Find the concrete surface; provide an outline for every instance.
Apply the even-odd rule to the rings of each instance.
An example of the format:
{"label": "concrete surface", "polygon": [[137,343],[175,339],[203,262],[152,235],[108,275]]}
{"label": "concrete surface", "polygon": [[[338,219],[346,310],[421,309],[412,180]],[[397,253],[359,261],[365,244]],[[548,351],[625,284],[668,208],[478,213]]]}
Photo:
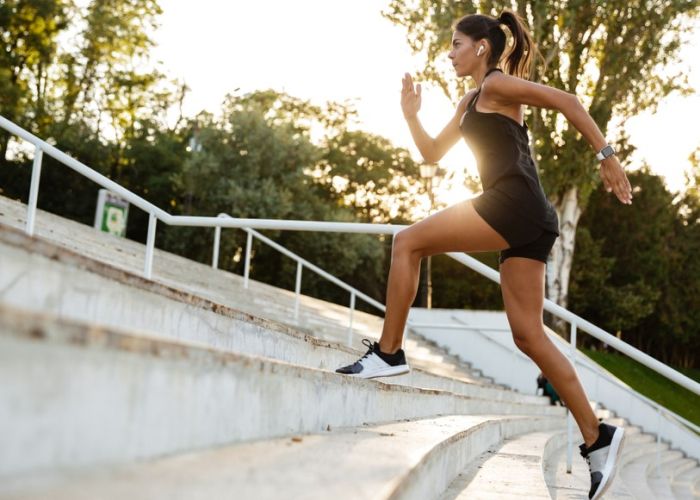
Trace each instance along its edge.
{"label": "concrete surface", "polygon": [[472,398],[443,391],[388,384],[375,380],[364,380],[259,357],[215,350],[207,346],[132,333],[0,307],[0,428],[0,476],[41,470],[124,462],[235,442],[278,437],[294,433],[318,432],[327,428],[451,414],[507,414],[564,417],[563,408]]}

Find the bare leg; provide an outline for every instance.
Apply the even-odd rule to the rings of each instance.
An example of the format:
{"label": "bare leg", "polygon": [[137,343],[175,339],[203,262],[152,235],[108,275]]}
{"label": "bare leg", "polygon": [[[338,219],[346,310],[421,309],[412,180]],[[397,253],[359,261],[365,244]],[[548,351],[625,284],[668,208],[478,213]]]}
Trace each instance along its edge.
{"label": "bare leg", "polygon": [[509,246],[502,236],[487,224],[473,208],[471,200],[465,200],[430,216],[425,219],[406,228],[395,235],[392,248],[392,256],[387,288],[386,311],[382,335],[379,342],[381,352],[393,353],[401,348],[404,329],[410,307],[416,296],[419,281],[420,263],[423,257],[454,251],[473,252],[502,250]]}
{"label": "bare leg", "polygon": [[598,437],[598,420],[593,411],[578,377],[571,363],[545,334],[543,320],[544,282],[545,264],[537,260],[520,257],[510,257],[501,264],[501,288],[507,315],[516,345],[538,365],[544,375],[551,383],[572,413],[582,433],[586,446],[590,446]]}

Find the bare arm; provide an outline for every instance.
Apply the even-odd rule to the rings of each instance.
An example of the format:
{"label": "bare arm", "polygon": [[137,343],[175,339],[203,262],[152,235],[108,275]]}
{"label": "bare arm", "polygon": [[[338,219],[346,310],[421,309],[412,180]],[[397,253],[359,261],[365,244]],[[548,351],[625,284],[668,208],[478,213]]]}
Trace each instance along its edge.
{"label": "bare arm", "polygon": [[[606,139],[595,122],[575,95],[550,87],[508,75],[497,74],[482,85],[484,93],[488,87],[489,97],[505,104],[515,103],[550,109],[556,109],[563,113],[567,119],[583,136],[598,153],[607,143]],[[617,157],[613,155],[602,161],[600,173],[607,192],[613,191],[620,201],[627,204],[631,204],[631,186]]]}
{"label": "bare arm", "polygon": [[454,115],[437,136],[433,138],[426,132],[417,116],[421,103],[421,87],[419,83],[415,88],[411,77],[407,72],[403,79],[403,84],[401,102],[403,112],[413,139],[425,162],[430,163],[438,162],[460,138],[459,126],[462,115],[466,109],[466,104],[476,90],[470,91],[459,103]]}

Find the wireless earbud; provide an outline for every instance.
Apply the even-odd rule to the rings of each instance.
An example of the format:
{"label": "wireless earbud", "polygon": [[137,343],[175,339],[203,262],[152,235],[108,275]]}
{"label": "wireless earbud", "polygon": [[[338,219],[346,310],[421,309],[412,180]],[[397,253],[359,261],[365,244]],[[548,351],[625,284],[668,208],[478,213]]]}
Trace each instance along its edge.
{"label": "wireless earbud", "polygon": [[484,49],[483,45],[481,46],[480,46],[477,52],[477,56],[480,56],[482,52]]}

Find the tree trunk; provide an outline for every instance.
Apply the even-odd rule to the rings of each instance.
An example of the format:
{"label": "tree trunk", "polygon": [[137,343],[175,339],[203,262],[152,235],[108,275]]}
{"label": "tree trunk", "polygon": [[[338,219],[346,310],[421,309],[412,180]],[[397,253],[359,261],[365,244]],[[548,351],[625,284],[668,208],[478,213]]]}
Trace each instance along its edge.
{"label": "tree trunk", "polygon": [[[571,187],[558,202],[554,204],[559,218],[560,236],[555,242],[547,262],[546,277],[547,298],[553,301],[562,307],[567,307],[570,272],[573,260],[576,230],[582,211],[578,203],[578,191],[577,187]],[[555,316],[548,314],[546,319],[553,329],[568,339],[569,326],[566,322]]]}

